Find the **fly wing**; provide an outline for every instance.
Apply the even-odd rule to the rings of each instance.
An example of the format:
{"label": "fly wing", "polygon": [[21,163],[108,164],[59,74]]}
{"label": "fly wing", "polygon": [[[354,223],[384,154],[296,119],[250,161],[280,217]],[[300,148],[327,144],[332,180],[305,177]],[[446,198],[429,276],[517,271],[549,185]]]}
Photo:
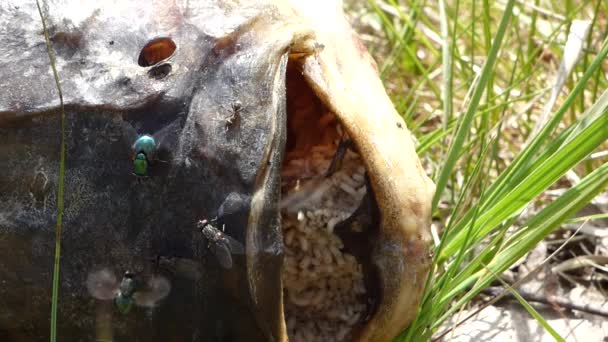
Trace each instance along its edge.
{"label": "fly wing", "polygon": [[173,143],[174,145],[182,130],[182,120],[178,118],[161,129],[152,135],[157,143],[157,150],[169,151],[174,148]]}
{"label": "fly wing", "polygon": [[217,216],[219,218],[225,219],[233,215],[237,215],[248,210],[249,203],[250,199],[248,196],[231,191],[219,207],[218,209]]}
{"label": "fly wing", "polygon": [[233,263],[231,253],[228,245],[222,241],[218,241],[211,244],[211,248],[213,253],[220,264],[223,268],[228,269],[232,269]]}
{"label": "fly wing", "polygon": [[124,144],[130,148],[129,152],[130,150],[131,157],[133,157],[134,151],[134,144],[138,138],[139,136],[137,132],[133,126],[128,122],[123,120],[122,124],[121,122],[122,137]]}
{"label": "fly wing", "polygon": [[145,307],[152,307],[157,304],[160,300],[164,298],[169,294],[171,287],[169,281],[164,277],[160,276],[156,276],[150,278],[147,283],[147,287],[141,291],[137,291],[133,296],[134,299],[137,305]]}
{"label": "fly wing", "polygon": [[244,252],[244,247],[242,243],[241,243],[237,240],[226,234],[223,234],[223,239],[225,243],[229,246],[229,249],[232,254],[243,254]]}
{"label": "fly wing", "polygon": [[118,281],[113,273],[106,269],[102,269],[102,270],[90,273],[87,278],[86,284],[89,293],[95,298],[102,300],[109,300],[115,298],[118,287]]}
{"label": "fly wing", "polygon": [[323,179],[312,179],[299,186],[298,189],[290,189],[289,194],[281,199],[279,205],[282,210],[286,210],[290,213],[296,213],[304,208],[309,207],[313,203],[319,203],[323,197],[332,185],[332,182],[328,182]]}

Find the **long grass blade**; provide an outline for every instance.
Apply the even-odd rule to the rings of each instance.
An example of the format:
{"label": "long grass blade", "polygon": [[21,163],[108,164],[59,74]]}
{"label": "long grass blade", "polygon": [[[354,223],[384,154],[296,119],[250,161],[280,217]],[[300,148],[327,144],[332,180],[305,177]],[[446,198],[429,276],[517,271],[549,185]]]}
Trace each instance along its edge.
{"label": "long grass blade", "polygon": [[479,80],[474,90],[467,110],[463,117],[452,143],[448,151],[445,163],[436,181],[436,192],[433,198],[432,204],[433,212],[437,207],[437,205],[446,186],[449,178],[453,171],[471,126],[472,120],[477,109],[488,82],[493,71],[497,56],[511,18],[514,4],[514,0],[509,0],[506,5],[497,31],[491,48],[489,52],[485,63],[481,72]]}
{"label": "long grass blade", "polygon": [[60,160],[59,171],[57,207],[58,211],[56,225],[55,248],[52,295],[51,316],[50,338],[51,342],[55,342],[57,337],[57,323],[58,299],[61,246],[62,221],[64,206],[64,192],[66,136],[65,135],[65,112],[62,92],[59,78],[56,66],[56,62],[50,41],[44,15],[41,8],[39,0],[36,0],[36,3],[43,27],[46,46],[60,102],[61,128]]}
{"label": "long grass blade", "polygon": [[[545,237],[560,226],[564,222],[581,209],[594,197],[607,188],[608,184],[608,162],[598,168],[561,196],[527,221],[519,232],[510,238],[503,249],[492,261],[487,264],[487,268],[496,274],[501,274]],[[454,284],[451,291],[441,298],[437,298],[434,304],[440,307],[446,307],[452,299],[460,294],[477,281],[476,285],[456,302],[452,304],[449,310],[436,322],[437,326],[470,300],[494,280],[494,276],[488,273],[484,267],[476,267],[480,269],[475,273],[470,273],[467,265],[459,275],[449,283]],[[476,264],[474,260],[470,264]],[[477,255],[475,259],[481,258]]]}
{"label": "long grass blade", "polygon": [[[475,241],[479,241],[502,221],[518,214],[534,198],[540,194],[593,151],[608,138],[608,95],[608,91],[581,117],[580,124],[576,126],[575,135],[568,135],[569,141],[561,146],[552,155],[532,166],[527,176],[519,183],[511,183],[511,191],[502,196],[494,206],[484,209],[484,214],[479,217],[475,226],[481,228]],[[468,233],[464,230],[459,230],[451,237],[442,254],[444,258],[454,253],[459,249]]]}

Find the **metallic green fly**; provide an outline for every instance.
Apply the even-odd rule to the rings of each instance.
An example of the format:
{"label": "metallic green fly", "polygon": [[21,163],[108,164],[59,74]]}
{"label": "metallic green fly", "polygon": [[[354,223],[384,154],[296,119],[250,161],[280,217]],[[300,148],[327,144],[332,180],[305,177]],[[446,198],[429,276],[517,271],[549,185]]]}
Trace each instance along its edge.
{"label": "metallic green fly", "polygon": [[159,151],[163,148],[167,148],[167,137],[172,134],[178,134],[178,127],[179,120],[174,121],[154,134],[138,134],[136,129],[129,123],[125,121],[122,125],[124,137],[130,146],[131,150],[130,153],[133,164],[133,172],[136,176],[145,177],[149,175],[150,169],[150,165],[158,161],[163,161],[158,158]]}
{"label": "metallic green fly", "polygon": [[161,276],[155,276],[148,279],[147,283],[142,286],[137,280],[134,273],[126,271],[119,283],[117,279],[113,273],[107,269],[102,270],[90,273],[87,279],[87,288],[90,294],[95,298],[101,300],[113,300],[118,310],[123,314],[127,314],[132,308],[135,305],[143,307],[153,307],[162,299],[168,295],[170,291],[170,285],[168,280]]}

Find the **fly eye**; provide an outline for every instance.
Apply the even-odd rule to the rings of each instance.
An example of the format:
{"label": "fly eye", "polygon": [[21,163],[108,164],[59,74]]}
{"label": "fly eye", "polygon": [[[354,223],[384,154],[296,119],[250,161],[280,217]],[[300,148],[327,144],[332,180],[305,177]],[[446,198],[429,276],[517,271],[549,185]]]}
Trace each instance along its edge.
{"label": "fly eye", "polygon": [[150,40],[142,49],[139,56],[138,60],[138,64],[143,67],[151,66],[156,64],[172,56],[176,49],[176,45],[173,40],[167,37],[161,37]]}

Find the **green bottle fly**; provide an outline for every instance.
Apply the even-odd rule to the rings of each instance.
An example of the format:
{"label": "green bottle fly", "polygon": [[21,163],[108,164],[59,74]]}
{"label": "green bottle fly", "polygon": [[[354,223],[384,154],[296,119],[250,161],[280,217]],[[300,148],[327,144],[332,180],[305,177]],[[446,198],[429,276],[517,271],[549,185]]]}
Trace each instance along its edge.
{"label": "green bottle fly", "polygon": [[134,169],[133,171],[135,175],[144,177],[148,176],[149,166],[154,159],[157,147],[156,140],[152,136],[148,135],[142,135],[133,143],[132,149],[134,154],[133,163]]}
{"label": "green bottle fly", "polygon": [[146,156],[143,152],[139,152],[141,153],[137,153],[137,154],[133,160],[134,169],[133,171],[135,175],[140,176],[147,176],[148,174],[148,168],[149,164],[148,160]]}
{"label": "green bottle fly", "polygon": [[130,154],[133,167],[132,171],[136,176],[145,177],[149,175],[151,167],[157,162],[166,162],[159,159],[158,157],[161,146],[165,154],[170,154],[172,145],[170,143],[172,140],[174,142],[180,131],[180,120],[175,120],[158,131],[152,134],[139,134],[135,128],[129,123],[125,121],[121,126],[123,133],[123,141],[127,143],[130,147]]}
{"label": "green bottle fly", "polygon": [[144,153],[148,158],[153,159],[157,149],[157,141],[151,136],[146,134],[137,138],[132,147],[133,151],[137,154],[140,153]]}
{"label": "green bottle fly", "polygon": [[171,286],[168,280],[161,276],[152,276],[142,283],[138,282],[134,273],[130,271],[125,271],[120,282],[109,269],[102,269],[91,273],[87,276],[87,288],[90,294],[95,298],[101,300],[112,300],[120,313],[125,314],[129,313],[134,306],[149,308],[156,306],[160,300],[164,298],[169,294]]}
{"label": "green bottle fly", "polygon": [[135,301],[133,297],[136,289],[136,281],[132,272],[126,271],[122,279],[117,293],[114,301],[118,309],[121,313],[126,314],[130,311],[133,306]]}

